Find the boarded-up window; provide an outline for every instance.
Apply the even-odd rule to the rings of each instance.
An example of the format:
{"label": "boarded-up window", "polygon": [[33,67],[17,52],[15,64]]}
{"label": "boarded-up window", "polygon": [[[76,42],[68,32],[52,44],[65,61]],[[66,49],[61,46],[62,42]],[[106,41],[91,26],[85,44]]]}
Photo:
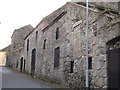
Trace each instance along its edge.
{"label": "boarded-up window", "polygon": [[92,57],[88,57],[88,69],[92,69]]}
{"label": "boarded-up window", "polygon": [[27,41],[27,53],[29,50],[29,38]]}
{"label": "boarded-up window", "polygon": [[46,40],[45,38],[43,45],[43,49],[47,48],[46,47]]}
{"label": "boarded-up window", "polygon": [[56,41],[59,37],[59,26],[56,30]]}
{"label": "boarded-up window", "polygon": [[60,48],[58,46],[56,49],[55,47],[54,56],[54,67],[57,68],[59,67],[59,63],[60,53]]}
{"label": "boarded-up window", "polygon": [[70,73],[73,73],[74,71],[74,61],[70,61]]}

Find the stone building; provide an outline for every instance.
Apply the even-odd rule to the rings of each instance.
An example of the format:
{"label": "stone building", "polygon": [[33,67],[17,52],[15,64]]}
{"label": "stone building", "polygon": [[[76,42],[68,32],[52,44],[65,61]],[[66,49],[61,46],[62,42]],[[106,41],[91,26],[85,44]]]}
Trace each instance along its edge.
{"label": "stone building", "polygon": [[[27,35],[26,36],[23,41],[25,41],[22,53],[20,53],[17,55],[14,55],[17,59],[19,63],[18,67],[20,71],[24,71],[27,73],[31,74],[33,76],[41,78],[39,79],[47,80],[51,82],[55,82],[64,85],[72,87],[78,87],[82,88],[85,87],[85,75],[86,63],[85,54],[86,28],[86,5],[85,3],[77,2],[68,2],[63,6],[49,15],[44,18],[43,19],[34,29],[32,32]],[[120,20],[119,3],[112,3],[111,5],[116,5],[116,7],[115,8],[109,7],[109,4],[106,8],[107,3],[104,5],[103,3],[101,7],[100,4],[94,3],[90,3],[89,6],[89,28],[88,33],[89,65],[89,77],[90,87],[99,88],[115,87],[113,88],[119,87],[120,82],[118,81],[120,77],[119,72],[118,60],[120,60]],[[14,37],[12,37],[12,41],[14,44]],[[17,45],[13,44],[12,47],[17,46]],[[20,58],[17,58],[18,55],[19,55]],[[115,71],[117,72],[112,72]]]}
{"label": "stone building", "polygon": [[9,58],[10,56],[9,61],[9,66],[16,68],[18,68],[19,64],[19,58],[21,57],[18,57],[22,54],[20,53],[23,53],[24,39],[33,29],[34,28],[30,25],[27,25],[25,26],[15,30],[13,33],[13,35],[11,37],[11,44],[10,53]]}

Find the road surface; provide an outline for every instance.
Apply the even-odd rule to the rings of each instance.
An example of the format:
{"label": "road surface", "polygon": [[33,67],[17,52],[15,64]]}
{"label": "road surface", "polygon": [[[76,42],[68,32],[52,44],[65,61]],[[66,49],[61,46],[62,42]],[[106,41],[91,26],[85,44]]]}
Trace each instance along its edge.
{"label": "road surface", "polygon": [[[29,78],[24,76],[12,71],[5,67],[1,67],[0,66],[0,75],[2,72],[2,88],[53,88],[51,87],[44,83],[44,84],[35,80],[33,80]],[[2,68],[2,71],[1,69]]]}

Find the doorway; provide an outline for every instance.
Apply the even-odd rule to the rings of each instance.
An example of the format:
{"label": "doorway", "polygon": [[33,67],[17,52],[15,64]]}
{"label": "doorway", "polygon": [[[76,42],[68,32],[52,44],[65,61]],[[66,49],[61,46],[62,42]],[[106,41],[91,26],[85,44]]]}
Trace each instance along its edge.
{"label": "doorway", "polygon": [[35,72],[35,67],[36,55],[36,49],[33,49],[32,51],[31,64],[31,76],[34,76]]}
{"label": "doorway", "polygon": [[23,70],[25,73],[25,58],[24,61],[24,65]]}
{"label": "doorway", "polygon": [[20,72],[24,71],[23,70],[23,56],[20,60]]}
{"label": "doorway", "polygon": [[108,52],[108,88],[120,88],[120,48],[115,48],[117,49],[108,50],[107,54]]}
{"label": "doorway", "polygon": [[115,38],[114,38],[111,40],[107,42],[108,51],[107,52],[107,63],[108,71],[107,69],[108,78],[108,82],[107,80],[108,84],[108,88],[120,88],[120,36],[119,36]]}

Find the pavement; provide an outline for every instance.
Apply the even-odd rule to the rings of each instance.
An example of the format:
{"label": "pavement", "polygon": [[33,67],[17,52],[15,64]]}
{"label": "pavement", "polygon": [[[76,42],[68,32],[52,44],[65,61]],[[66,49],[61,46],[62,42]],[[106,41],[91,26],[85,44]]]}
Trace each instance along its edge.
{"label": "pavement", "polygon": [[30,78],[25,76],[13,71],[14,70],[11,70],[6,67],[0,67],[0,74],[2,74],[2,88],[55,88],[58,86],[49,85],[51,84],[44,83],[40,81],[33,79]]}

